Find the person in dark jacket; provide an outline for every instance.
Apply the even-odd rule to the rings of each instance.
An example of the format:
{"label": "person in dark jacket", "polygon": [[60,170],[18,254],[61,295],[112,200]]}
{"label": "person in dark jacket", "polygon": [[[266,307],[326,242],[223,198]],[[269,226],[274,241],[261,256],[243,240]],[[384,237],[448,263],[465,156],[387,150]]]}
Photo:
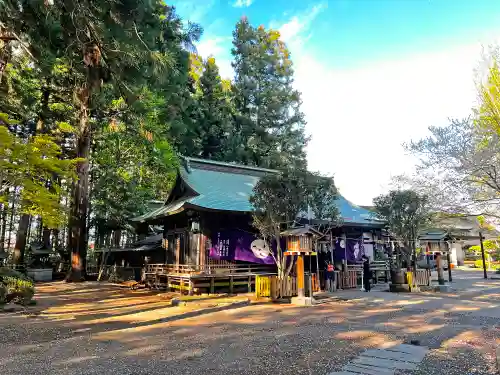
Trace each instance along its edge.
{"label": "person in dark jacket", "polygon": [[363,258],[363,282],[366,293],[371,291],[371,287],[370,283],[371,277],[370,262],[368,257],[364,255],[363,254],[362,260]]}

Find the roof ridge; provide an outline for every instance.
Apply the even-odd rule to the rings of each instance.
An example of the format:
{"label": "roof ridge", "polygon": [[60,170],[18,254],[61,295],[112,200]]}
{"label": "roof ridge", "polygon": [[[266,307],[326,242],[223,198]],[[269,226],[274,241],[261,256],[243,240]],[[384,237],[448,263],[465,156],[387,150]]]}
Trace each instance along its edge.
{"label": "roof ridge", "polygon": [[225,162],[218,161],[214,160],[190,157],[184,156],[180,156],[185,162],[188,167],[185,169],[192,168],[191,162],[220,166],[224,166],[233,168],[237,169],[250,170],[266,172],[274,173],[278,173],[278,170],[274,169],[265,168],[240,164]]}

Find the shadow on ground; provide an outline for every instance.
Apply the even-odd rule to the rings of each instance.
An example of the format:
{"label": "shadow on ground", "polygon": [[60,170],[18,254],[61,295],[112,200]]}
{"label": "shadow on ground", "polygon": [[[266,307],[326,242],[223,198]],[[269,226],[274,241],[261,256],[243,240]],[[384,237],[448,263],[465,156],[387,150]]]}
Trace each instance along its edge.
{"label": "shadow on ground", "polygon": [[[123,290],[110,285],[94,283],[75,284],[51,283],[38,287],[39,316],[0,316],[0,364],[3,374],[89,374],[118,371],[122,374],[237,374],[323,374],[338,370],[366,348],[381,347],[416,340],[432,349],[421,370],[404,373],[467,374],[497,374],[494,365],[494,348],[500,344],[500,319],[481,315],[482,305],[472,306],[479,296],[471,295],[452,304],[449,298],[434,296],[400,296],[392,301],[359,298],[353,301],[329,303],[313,307],[296,307],[289,305],[260,304],[218,311],[225,306],[211,306],[211,313],[201,315],[194,306],[170,307],[169,302],[150,292]],[[479,372],[472,372],[478,360],[483,364]],[[485,293],[498,294],[498,290],[492,287]]]}

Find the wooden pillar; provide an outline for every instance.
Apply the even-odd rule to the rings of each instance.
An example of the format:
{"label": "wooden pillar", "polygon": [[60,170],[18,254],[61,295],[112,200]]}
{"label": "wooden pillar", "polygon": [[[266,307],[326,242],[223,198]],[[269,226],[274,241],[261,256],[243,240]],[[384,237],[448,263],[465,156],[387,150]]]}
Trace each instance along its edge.
{"label": "wooden pillar", "polygon": [[483,242],[483,238],[481,230],[479,233],[480,242],[480,246],[482,258],[483,270],[484,279],[486,279],[488,278],[487,273],[487,267],[485,253]]}
{"label": "wooden pillar", "polygon": [[298,297],[305,297],[304,284],[305,284],[304,275],[304,256],[303,254],[299,254],[297,258],[296,267],[297,277],[297,281]]}
{"label": "wooden pillar", "polygon": [[248,290],[247,288],[248,293],[251,293],[252,289],[251,284],[252,280],[252,276],[248,276]]}
{"label": "wooden pillar", "polygon": [[438,281],[439,285],[444,285],[445,283],[443,275],[442,259],[442,255],[441,254],[436,257],[436,262],[438,277]]}
{"label": "wooden pillar", "polygon": [[448,270],[448,281],[451,282],[452,282],[452,278],[451,261],[450,252],[450,248],[447,250],[449,250],[447,254]]}
{"label": "wooden pillar", "polygon": [[176,267],[174,271],[179,272],[180,266],[179,268],[180,262],[180,256],[181,248],[180,244],[181,240],[180,238],[180,234],[176,234],[175,237],[175,259],[176,257],[175,262]]}
{"label": "wooden pillar", "polygon": [[200,263],[200,269],[201,271],[205,271],[206,259],[206,236],[202,233],[200,233],[199,239],[200,243],[199,246],[200,250],[199,255],[200,253],[199,265]]}
{"label": "wooden pillar", "polygon": [[194,293],[194,283],[192,279],[191,278],[190,276],[189,281],[189,294],[191,297]]}
{"label": "wooden pillar", "polygon": [[233,276],[230,276],[229,289],[230,294],[233,294],[234,287],[234,283]]}

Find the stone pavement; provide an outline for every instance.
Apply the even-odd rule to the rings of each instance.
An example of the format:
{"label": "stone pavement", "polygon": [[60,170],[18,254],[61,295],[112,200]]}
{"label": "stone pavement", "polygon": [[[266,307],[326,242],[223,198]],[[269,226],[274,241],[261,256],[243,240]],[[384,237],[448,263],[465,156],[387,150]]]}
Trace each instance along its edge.
{"label": "stone pavement", "polygon": [[416,370],[418,365],[423,360],[428,350],[424,347],[402,344],[394,346],[390,346],[384,349],[372,349],[364,351],[361,355],[353,360],[343,367],[342,371],[332,372],[328,375],[391,375],[395,374],[396,370]]}
{"label": "stone pavement", "polygon": [[465,313],[469,316],[478,317],[500,318],[500,280],[494,279],[485,280],[482,276],[482,271],[461,271],[455,270],[453,274],[454,279],[450,284],[451,288],[450,292],[443,293],[435,292],[409,293],[389,293],[385,291],[389,288],[385,285],[379,285],[374,287],[372,291],[368,293],[357,290],[345,290],[336,292],[335,297],[355,302],[375,304],[381,304],[388,307],[395,307],[409,311],[417,309],[424,310],[445,310],[452,313]]}

